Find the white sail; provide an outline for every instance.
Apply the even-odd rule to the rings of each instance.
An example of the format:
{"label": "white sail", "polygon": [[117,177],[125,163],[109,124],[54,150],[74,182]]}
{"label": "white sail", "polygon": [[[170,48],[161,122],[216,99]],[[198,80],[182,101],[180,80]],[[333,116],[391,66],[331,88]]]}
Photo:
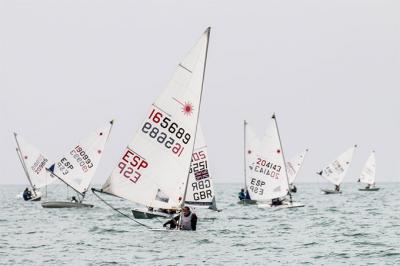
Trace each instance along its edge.
{"label": "white sail", "polygon": [[285,196],[288,194],[289,186],[285,166],[282,149],[279,138],[277,126],[275,120],[275,115],[271,119],[270,125],[265,136],[262,138],[259,149],[256,150],[256,155],[253,162],[254,166],[247,180],[247,187],[249,190],[250,196],[252,200],[265,201]]}
{"label": "white sail", "polygon": [[294,157],[289,161],[286,164],[289,182],[289,184],[293,184],[301,168],[304,161],[304,159],[308,151],[308,149],[306,149],[306,150],[302,152]]}
{"label": "white sail", "polygon": [[20,159],[25,172],[31,185],[34,190],[46,186],[50,184],[56,180],[56,178],[51,176],[46,170],[51,164],[47,156],[42,153],[38,149],[21,137],[15,133],[14,134],[18,147],[17,152]]}
{"label": "white sail", "polygon": [[335,185],[340,185],[342,182],[349,167],[353,157],[357,145],[355,145],[347,150],[339,156],[336,160],[331,163],[318,173],[319,174],[330,182]]}
{"label": "white sail", "polygon": [[63,157],[52,165],[49,170],[68,185],[78,192],[84,194],[87,190],[99,164],[103,154],[105,145],[108,139],[113,124],[112,120],[108,125],[92,133],[86,138],[79,142],[79,144],[74,147]]}
{"label": "white sail", "polygon": [[365,164],[360,176],[360,182],[372,185],[375,183],[376,162],[375,155],[375,151],[372,151],[370,155]]}
{"label": "white sail", "polygon": [[254,167],[255,162],[256,150],[259,148],[260,144],[260,140],[255,133],[253,129],[248,123],[247,121],[244,121],[244,127],[245,141],[244,145],[245,149],[244,153],[245,161],[245,184],[247,189],[249,189],[247,185],[247,180],[251,173]]}
{"label": "white sail", "polygon": [[195,143],[194,149],[192,155],[191,165],[189,175],[185,200],[186,205],[194,206],[199,207],[205,207],[210,208],[215,210],[218,208],[216,207],[215,194],[212,179],[209,170],[209,165],[208,158],[207,147],[203,133],[200,124],[198,124]]}
{"label": "white sail", "polygon": [[198,42],[179,65],[167,87],[150,108],[148,114],[131,142],[123,153],[116,167],[101,189],[105,192],[148,206],[167,209],[178,208],[182,205],[187,181],[194,144],[199,113],[210,29],[207,29]]}

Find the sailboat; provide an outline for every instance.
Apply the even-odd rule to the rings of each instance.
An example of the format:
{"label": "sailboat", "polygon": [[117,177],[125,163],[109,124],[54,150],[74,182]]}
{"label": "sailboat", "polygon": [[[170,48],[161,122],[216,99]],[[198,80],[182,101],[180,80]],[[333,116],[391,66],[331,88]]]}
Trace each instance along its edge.
{"label": "sailboat", "polygon": [[295,193],[297,192],[297,189],[295,185],[294,186],[294,182],[302,166],[306,155],[308,151],[308,149],[306,149],[306,150],[297,155],[289,161],[286,164],[288,175],[289,182],[290,192]]}
{"label": "sailboat", "polygon": [[375,151],[372,151],[366,162],[359,178],[358,181],[359,182],[367,184],[367,187],[363,188],[359,188],[359,191],[377,191],[380,189],[377,187],[375,187],[375,180],[376,166]]}
{"label": "sailboat", "polygon": [[101,192],[128,200],[152,209],[179,210],[184,206],[187,192],[189,175],[197,128],[206,63],[210,31],[208,27],[197,43],[178,66],[171,80],[166,88],[151,106],[142,124],[131,142],[126,148],[112,173],[106,181],[101,190],[92,189],[93,193]]}
{"label": "sailboat", "polygon": [[47,201],[42,203],[42,207],[47,208],[72,208],[93,207],[93,205],[83,203],[87,191],[91,181],[103,155],[104,148],[107,141],[113,125],[113,121],[110,121],[108,125],[94,132],[86,138],[79,142],[79,144],[73,147],[67,154],[57,161],[47,169],[50,173],[56,177],[64,183],[70,188],[76,192],[76,196],[72,197],[71,201]]}
{"label": "sailboat", "polygon": [[324,194],[338,194],[342,193],[340,190],[340,185],[342,182],[349,167],[353,157],[357,145],[350,148],[343,153],[335,160],[327,166],[322,170],[316,173],[321,176],[327,180],[335,186],[335,190],[327,189],[321,189]]}
{"label": "sailboat", "polygon": [[[253,129],[245,119],[244,122],[244,185],[245,195],[249,195],[249,189],[247,181],[254,167],[255,162],[256,150],[260,145],[260,141]],[[258,201],[247,198],[243,198],[245,199],[240,199],[238,203],[246,205],[252,204],[256,204]]]}
{"label": "sailboat", "polygon": [[42,193],[39,189],[44,187],[52,183],[55,179],[46,171],[46,167],[50,165],[49,159],[35,147],[17,134],[18,133],[14,133],[14,136],[17,146],[16,150],[26,176],[28,180],[32,190],[32,197],[28,201],[40,201],[41,199]]}
{"label": "sailboat", "polygon": [[289,183],[287,171],[283,149],[280,136],[275,114],[271,118],[271,122],[266,134],[261,141],[260,146],[256,151],[254,158],[254,166],[247,179],[247,186],[252,200],[256,200],[258,205],[262,207],[288,208],[303,207],[303,204],[293,201],[289,188]]}

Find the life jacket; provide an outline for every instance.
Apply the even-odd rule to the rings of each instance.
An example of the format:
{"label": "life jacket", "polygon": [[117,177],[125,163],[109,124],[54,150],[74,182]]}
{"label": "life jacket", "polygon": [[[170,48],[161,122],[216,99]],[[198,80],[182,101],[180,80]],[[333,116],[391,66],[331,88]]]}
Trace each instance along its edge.
{"label": "life jacket", "polygon": [[191,222],[193,213],[191,211],[190,215],[186,216],[185,217],[182,213],[181,216],[181,229],[184,230],[192,230],[192,227]]}

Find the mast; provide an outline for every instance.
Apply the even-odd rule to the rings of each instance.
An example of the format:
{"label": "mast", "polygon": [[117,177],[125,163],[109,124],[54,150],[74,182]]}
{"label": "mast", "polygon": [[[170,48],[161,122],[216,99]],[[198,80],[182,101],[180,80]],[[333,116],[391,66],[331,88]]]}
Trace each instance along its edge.
{"label": "mast", "polygon": [[25,164],[23,160],[22,150],[21,150],[17,137],[17,133],[14,132],[14,137],[18,148],[16,150],[18,154],[18,156],[23,168],[26,175],[30,184],[35,195],[35,197],[37,196],[34,185],[33,184],[30,177],[29,173]]}
{"label": "mast", "polygon": [[276,119],[275,112],[272,116],[272,120],[273,119],[277,130],[279,142],[280,143],[282,155],[284,164],[283,165],[285,169],[286,178],[288,186],[288,194],[290,198],[290,203],[292,203],[292,196],[290,192],[290,186],[287,172],[285,156],[284,155],[284,150],[282,144],[279,130]]}
{"label": "mast", "polygon": [[246,130],[247,122],[248,121],[244,120],[244,187],[247,191],[247,170],[246,172],[247,168],[246,155]]}
{"label": "mast", "polygon": [[[205,75],[206,67],[208,52],[209,42],[211,27],[208,27],[205,32],[207,34],[206,49],[205,54],[203,71],[201,87],[200,95],[199,108],[197,115],[197,121],[195,129],[195,135],[193,136],[197,136],[197,132],[199,117],[201,107],[201,103],[203,90],[204,79]],[[184,195],[183,195],[181,207],[183,207],[185,206],[185,202],[187,191],[188,184],[190,172],[191,164],[190,162],[189,167],[187,173],[187,177],[185,186]],[[191,151],[192,155],[193,154],[194,144],[195,146],[195,142],[194,140],[193,145]]]}

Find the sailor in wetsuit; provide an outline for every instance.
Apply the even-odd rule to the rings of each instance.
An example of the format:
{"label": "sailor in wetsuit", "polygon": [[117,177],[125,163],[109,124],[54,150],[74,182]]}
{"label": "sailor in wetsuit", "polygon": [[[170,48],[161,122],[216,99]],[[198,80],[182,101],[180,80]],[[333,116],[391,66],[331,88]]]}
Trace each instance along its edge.
{"label": "sailor in wetsuit", "polygon": [[23,193],[23,199],[26,201],[30,200],[32,198],[32,194],[30,190],[27,188],[26,188]]}
{"label": "sailor in wetsuit", "polygon": [[340,190],[340,185],[335,185],[335,191],[339,192]]}
{"label": "sailor in wetsuit", "polygon": [[239,200],[243,200],[246,199],[246,195],[243,188],[242,188],[240,192],[239,191],[238,196]]}
{"label": "sailor in wetsuit", "polygon": [[177,227],[181,230],[189,230],[196,231],[197,221],[197,217],[195,213],[191,212],[190,208],[186,206],[182,209],[182,214],[178,215],[172,219],[163,224],[163,228],[169,225],[169,229],[176,229]]}

